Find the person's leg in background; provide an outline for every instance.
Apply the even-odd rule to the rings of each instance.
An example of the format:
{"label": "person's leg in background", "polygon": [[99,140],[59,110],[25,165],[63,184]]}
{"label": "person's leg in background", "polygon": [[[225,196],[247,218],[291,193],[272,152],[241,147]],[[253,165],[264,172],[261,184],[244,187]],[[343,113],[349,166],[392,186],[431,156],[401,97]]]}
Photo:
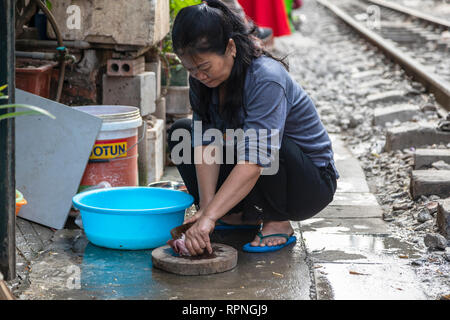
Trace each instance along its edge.
{"label": "person's leg in background", "polygon": [[[237,0],[220,0],[223,2],[233,11],[238,15],[242,17],[245,21],[248,21],[244,10]],[[255,25],[257,27],[256,31],[256,35],[259,39],[263,41],[263,42],[269,40],[272,36],[273,33],[271,28],[264,27],[260,27]]]}

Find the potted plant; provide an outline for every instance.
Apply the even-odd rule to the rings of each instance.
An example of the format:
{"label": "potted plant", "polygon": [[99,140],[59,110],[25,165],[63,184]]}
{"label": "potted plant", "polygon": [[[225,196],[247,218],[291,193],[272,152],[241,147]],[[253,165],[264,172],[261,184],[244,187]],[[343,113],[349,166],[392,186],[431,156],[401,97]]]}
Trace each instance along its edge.
{"label": "potted plant", "polygon": [[[50,95],[50,87],[51,77],[54,67],[59,63],[54,61],[25,58],[17,56],[15,68],[16,87],[23,90],[40,96],[48,99]],[[39,36],[38,38],[42,40],[46,40],[46,16],[37,5],[37,1],[28,1],[27,5],[24,1],[16,1],[16,39],[20,39],[26,30],[35,29]],[[33,20],[35,27],[26,27],[27,23]],[[50,1],[46,0],[46,7],[51,11],[51,5]]]}
{"label": "potted plant", "polygon": [[[0,121],[2,120],[19,116],[30,115],[44,115],[49,117],[55,120],[55,116],[43,109],[35,106],[20,104],[6,104],[4,105],[0,105],[0,110],[2,109],[15,108],[24,109],[26,110],[18,111],[8,112],[4,114],[0,114]],[[20,191],[16,189],[16,216],[23,205],[28,204]],[[7,84],[2,86],[0,86],[0,100],[7,100],[9,97],[2,92],[7,88]]]}
{"label": "potted plant", "polygon": [[[189,89],[188,79],[189,75],[187,71],[182,65],[179,59],[173,51],[172,41],[170,32],[163,41],[161,53],[162,67],[163,71],[161,75],[161,85],[165,87],[166,107],[166,113],[171,114],[190,114]],[[170,0],[171,29],[176,16],[181,9],[187,6],[195,5],[201,3],[201,0]]]}
{"label": "potted plant", "polygon": [[40,96],[48,99],[50,96],[50,85],[52,72],[53,68],[59,63],[52,61],[38,60],[32,59],[16,58],[16,87],[23,90]]}
{"label": "potted plant", "polygon": [[181,62],[175,54],[169,51],[163,50],[163,68],[164,72],[161,75],[161,85],[166,87],[169,86],[188,86],[188,73],[186,69],[182,66]]}

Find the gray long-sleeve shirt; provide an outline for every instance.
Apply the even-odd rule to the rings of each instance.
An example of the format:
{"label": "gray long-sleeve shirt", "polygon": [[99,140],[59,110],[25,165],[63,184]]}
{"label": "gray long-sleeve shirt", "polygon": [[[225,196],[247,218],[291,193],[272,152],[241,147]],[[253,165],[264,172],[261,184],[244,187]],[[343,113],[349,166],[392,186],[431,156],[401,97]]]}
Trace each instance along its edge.
{"label": "gray long-sleeve shirt", "polygon": [[[326,130],[321,121],[313,102],[299,84],[293,79],[285,68],[277,61],[266,56],[262,56],[253,60],[247,71],[244,88],[244,107],[239,116],[242,120],[244,134],[254,130],[258,133],[254,144],[251,138],[238,142],[238,150],[245,150],[245,152],[238,152],[238,160],[248,160],[267,168],[273,160],[273,151],[280,148],[283,135],[292,139],[313,162],[318,167],[324,167],[331,163],[338,177],[339,176],[334,163],[332,145]],[[208,123],[201,120],[198,114],[194,112],[193,121],[201,121],[201,130],[193,130],[193,146],[200,145],[206,145],[214,141],[204,134],[207,130],[214,128],[226,134],[227,125],[218,112],[218,90],[213,88],[212,102],[209,109],[212,122]],[[197,105],[199,101],[195,90],[191,85],[190,96],[191,105]],[[257,140],[267,141],[268,148],[259,148]],[[256,159],[252,157],[256,150],[258,155]],[[199,138],[200,133],[204,135]]]}

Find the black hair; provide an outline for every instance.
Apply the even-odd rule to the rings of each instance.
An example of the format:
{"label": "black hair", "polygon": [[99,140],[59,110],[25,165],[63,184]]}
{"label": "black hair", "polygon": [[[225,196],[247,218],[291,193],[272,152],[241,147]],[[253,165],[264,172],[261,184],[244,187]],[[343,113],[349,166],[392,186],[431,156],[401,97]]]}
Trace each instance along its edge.
{"label": "black hair", "polygon": [[[252,22],[248,24],[225,4],[218,0],[208,0],[199,5],[189,6],[180,10],[174,22],[172,32],[172,40],[175,53],[179,56],[187,54],[192,55],[206,52],[224,55],[230,39],[233,39],[236,46],[236,56],[234,60],[234,64],[229,77],[226,81],[225,106],[222,110],[221,115],[226,122],[236,128],[241,126],[238,117],[239,111],[243,105],[243,91],[246,73],[253,59],[265,55],[279,61],[288,69],[287,64],[281,59],[275,58],[258,44],[255,35],[256,28]],[[199,105],[192,105],[193,110],[206,122],[211,122],[208,110],[211,100],[212,90],[194,78],[190,77],[190,84],[196,88],[196,93],[200,101]]]}

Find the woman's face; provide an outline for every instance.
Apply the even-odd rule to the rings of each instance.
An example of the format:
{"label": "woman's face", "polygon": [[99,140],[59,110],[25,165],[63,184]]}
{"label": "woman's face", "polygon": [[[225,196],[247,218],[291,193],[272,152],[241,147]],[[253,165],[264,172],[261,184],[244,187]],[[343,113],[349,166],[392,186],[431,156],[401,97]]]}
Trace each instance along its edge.
{"label": "woman's face", "polygon": [[192,55],[187,54],[179,57],[184,67],[189,71],[191,76],[198,80],[208,87],[213,88],[220,86],[223,82],[227,80],[230,75],[234,63],[234,59],[236,55],[236,48],[233,40],[231,38],[224,55],[219,55],[215,53],[199,53]]}

